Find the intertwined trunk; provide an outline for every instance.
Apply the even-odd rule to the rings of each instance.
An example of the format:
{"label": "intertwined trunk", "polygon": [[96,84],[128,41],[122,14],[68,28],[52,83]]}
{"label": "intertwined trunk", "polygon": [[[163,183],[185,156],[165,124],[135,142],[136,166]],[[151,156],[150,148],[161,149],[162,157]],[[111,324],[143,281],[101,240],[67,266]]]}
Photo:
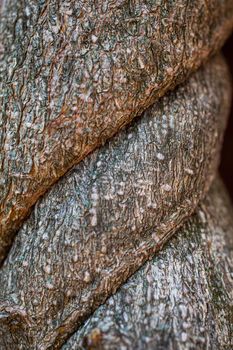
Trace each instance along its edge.
{"label": "intertwined trunk", "polygon": [[229,73],[224,60],[218,52],[233,27],[233,0],[112,0],[40,0],[0,0],[0,54],[1,58],[0,129],[0,280],[0,350],[92,349],[151,350],[231,349],[233,311],[232,306],[232,241],[233,225],[230,204],[220,180],[213,182],[218,168],[222,141],[230,106],[231,92]]}

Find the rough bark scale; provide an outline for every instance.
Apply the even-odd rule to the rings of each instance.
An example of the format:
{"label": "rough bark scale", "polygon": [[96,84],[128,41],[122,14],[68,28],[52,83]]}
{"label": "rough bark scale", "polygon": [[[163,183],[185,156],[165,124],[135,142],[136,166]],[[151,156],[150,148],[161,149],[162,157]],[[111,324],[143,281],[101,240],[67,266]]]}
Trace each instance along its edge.
{"label": "rough bark scale", "polygon": [[19,233],[1,271],[0,283],[3,287],[0,294],[1,300],[0,308],[1,312],[0,324],[2,347],[7,349],[57,349],[67,337],[98,306],[108,297],[160,247],[194,209],[208,188],[216,171],[223,132],[229,107],[230,89],[227,70],[224,62],[220,57],[216,57],[191,77],[189,81],[158,101],[130,126],[80,163],[57,183],[36,205],[30,217],[25,223]]}
{"label": "rough bark scale", "polygon": [[0,22],[1,94],[0,143],[1,147],[0,164],[0,259],[3,259],[17,229],[28,213],[30,208],[45,191],[73,165],[115,133],[169,89],[181,81],[221,46],[231,30],[233,23],[233,0],[165,0],[116,0],[112,1],[74,0],[8,0],[2,1]]}
{"label": "rough bark scale", "polygon": [[207,350],[229,350],[233,348],[233,333],[232,329],[233,313],[233,213],[231,204],[223,186],[220,182],[216,182],[205,200],[199,207],[195,214],[175,235],[167,246],[137,272],[102,306],[93,314],[83,327],[78,330],[62,348],[62,350],[85,350],[89,349],[110,350],[165,350]]}

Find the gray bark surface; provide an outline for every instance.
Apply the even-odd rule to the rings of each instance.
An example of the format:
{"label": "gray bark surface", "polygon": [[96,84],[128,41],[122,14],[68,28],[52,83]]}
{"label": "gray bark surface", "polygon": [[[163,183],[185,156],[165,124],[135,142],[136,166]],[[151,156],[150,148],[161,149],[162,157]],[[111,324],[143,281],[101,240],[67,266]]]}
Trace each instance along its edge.
{"label": "gray bark surface", "polygon": [[165,247],[141,268],[103,305],[90,317],[83,327],[76,332],[62,348],[62,350],[143,350],[195,350],[231,350],[233,346],[233,332],[232,328],[233,316],[233,212],[231,204],[220,181],[216,181],[207,197],[200,205],[196,212],[174,236]]}
{"label": "gray bark surface", "polygon": [[101,1],[13,0],[1,1],[0,38],[1,79],[0,160],[0,260],[3,260],[17,230],[37,200],[60,177],[70,168],[144,110],[167,91],[183,80],[221,46],[232,29],[233,21],[233,0],[165,0],[132,1],[127,0]]}
{"label": "gray bark surface", "polygon": [[216,171],[223,133],[229,108],[230,92],[227,69],[223,60],[218,56],[197,72],[185,83],[158,101],[131,125],[89,156],[59,181],[36,205],[31,215],[19,232],[0,273],[0,312],[0,347],[5,350],[30,349],[58,349],[68,336],[131,275],[166,242],[171,235],[193,211],[208,189]]}

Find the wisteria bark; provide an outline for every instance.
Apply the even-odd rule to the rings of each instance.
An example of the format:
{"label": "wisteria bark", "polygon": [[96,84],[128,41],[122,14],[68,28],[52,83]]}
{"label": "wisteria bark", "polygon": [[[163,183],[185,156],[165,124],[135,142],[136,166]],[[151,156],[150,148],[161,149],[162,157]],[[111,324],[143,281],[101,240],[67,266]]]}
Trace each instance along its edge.
{"label": "wisteria bark", "polygon": [[[203,349],[230,350],[232,346],[232,276],[230,270],[232,263],[232,220],[228,202],[221,184],[216,183],[204,202],[202,202],[216,174],[223,135],[229,109],[230,94],[229,73],[222,57],[214,56],[233,28],[233,0],[38,0],[0,0],[0,265],[5,260],[0,272],[0,350],[147,349],[176,350]],[[162,247],[187,220],[168,246]]]}
{"label": "wisteria bark", "polygon": [[38,198],[60,177],[70,168],[144,110],[167,91],[183,80],[221,46],[232,29],[233,21],[233,0],[165,0],[129,0],[100,1],[84,0],[48,0],[8,0],[1,2],[0,33],[1,76],[0,99],[1,108],[0,129],[0,260],[3,260],[17,230]]}

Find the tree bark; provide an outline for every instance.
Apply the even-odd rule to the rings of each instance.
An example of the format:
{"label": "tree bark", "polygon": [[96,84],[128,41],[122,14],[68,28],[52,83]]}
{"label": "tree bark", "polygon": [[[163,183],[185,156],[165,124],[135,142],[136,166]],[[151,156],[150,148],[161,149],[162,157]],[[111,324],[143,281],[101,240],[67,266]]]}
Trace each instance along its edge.
{"label": "tree bark", "polygon": [[229,350],[233,348],[233,334],[232,330],[233,310],[233,213],[232,206],[222,184],[219,180],[214,183],[207,197],[199,207],[196,212],[175,235],[162,251],[142,267],[103,305],[86,321],[85,325],[76,332],[62,348],[62,350],[85,350],[89,349],[110,350],[135,350],[140,349],[155,350],[191,350],[196,349]]}
{"label": "tree bark", "polygon": [[0,325],[2,348],[7,350],[26,349],[58,349],[72,332],[131,275],[166,242],[171,235],[195,209],[199,201],[208,190],[217,168],[222,137],[229,108],[230,90],[228,79],[229,75],[223,60],[218,56],[197,72],[184,84],[157,102],[129,127],[122,131],[104,146],[97,150],[79,164],[53,187],[36,206],[31,215],[20,230],[8,257],[0,273],[0,283],[3,287],[0,293],[1,302],[0,307],[1,312]]}
{"label": "tree bark", "polygon": [[233,0],[214,0],[140,1],[118,0],[112,1],[72,0],[61,1],[9,0],[1,2],[0,34],[1,76],[1,94],[0,143],[1,147],[0,172],[0,262],[4,259],[15,233],[39,197],[71,167],[104,142],[166,92],[182,81],[222,45],[232,28],[233,22]]}

